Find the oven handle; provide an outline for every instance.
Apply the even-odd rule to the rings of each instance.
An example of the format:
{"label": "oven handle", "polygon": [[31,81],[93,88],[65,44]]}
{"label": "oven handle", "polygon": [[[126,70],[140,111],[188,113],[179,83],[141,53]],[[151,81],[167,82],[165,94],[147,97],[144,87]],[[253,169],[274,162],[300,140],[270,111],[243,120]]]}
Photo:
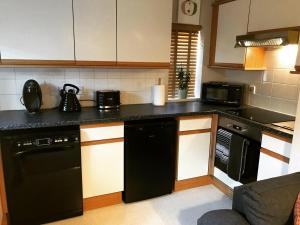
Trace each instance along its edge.
{"label": "oven handle", "polygon": [[242,158],[243,156],[242,161],[243,159],[242,164],[241,173],[240,177],[241,176],[243,175],[245,171],[247,158],[247,154],[248,150],[249,142],[248,140],[244,139],[243,148],[243,154]]}
{"label": "oven handle", "polygon": [[23,150],[23,151],[16,152],[14,155],[15,158],[18,158],[26,155],[35,154],[49,153],[53,152],[57,152],[66,151],[70,150],[74,148],[74,145],[66,145],[64,146],[59,146],[61,147],[55,146],[51,147],[49,146],[45,148],[41,149],[34,149],[26,151]]}

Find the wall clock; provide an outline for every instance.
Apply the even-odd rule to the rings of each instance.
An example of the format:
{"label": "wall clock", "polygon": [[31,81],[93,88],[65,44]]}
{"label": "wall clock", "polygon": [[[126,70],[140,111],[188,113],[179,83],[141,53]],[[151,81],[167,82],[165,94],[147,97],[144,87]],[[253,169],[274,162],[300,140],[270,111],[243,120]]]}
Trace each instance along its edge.
{"label": "wall clock", "polygon": [[200,0],[178,0],[178,23],[189,24],[199,25],[200,9]]}

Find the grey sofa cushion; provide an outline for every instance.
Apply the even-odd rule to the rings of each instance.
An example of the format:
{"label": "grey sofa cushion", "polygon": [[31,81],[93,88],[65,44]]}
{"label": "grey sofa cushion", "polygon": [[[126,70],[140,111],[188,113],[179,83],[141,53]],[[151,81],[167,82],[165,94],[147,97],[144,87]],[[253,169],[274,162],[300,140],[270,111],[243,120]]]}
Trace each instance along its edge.
{"label": "grey sofa cushion", "polygon": [[247,219],[251,225],[293,225],[293,209],[297,196],[300,191],[300,173],[297,173],[286,176],[261,181],[251,184],[235,188],[234,192],[233,203],[233,209],[243,214]]}
{"label": "grey sofa cushion", "polygon": [[232,210],[214,210],[216,211],[211,211],[205,214],[197,221],[197,225],[250,225],[240,214]]}

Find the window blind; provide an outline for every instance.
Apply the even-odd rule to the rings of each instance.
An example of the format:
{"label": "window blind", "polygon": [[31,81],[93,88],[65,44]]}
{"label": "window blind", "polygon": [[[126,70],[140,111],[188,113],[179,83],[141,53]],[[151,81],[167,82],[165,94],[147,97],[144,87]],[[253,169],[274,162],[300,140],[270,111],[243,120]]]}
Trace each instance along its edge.
{"label": "window blind", "polygon": [[200,26],[185,25],[181,25],[177,26],[173,24],[171,43],[170,64],[169,76],[168,81],[168,98],[173,99],[178,97],[178,86],[179,82],[176,76],[176,72],[178,68],[182,67],[188,70],[191,74],[191,78],[188,89],[188,97],[194,97],[195,95],[194,91],[195,89],[196,76],[197,58],[197,52]]}

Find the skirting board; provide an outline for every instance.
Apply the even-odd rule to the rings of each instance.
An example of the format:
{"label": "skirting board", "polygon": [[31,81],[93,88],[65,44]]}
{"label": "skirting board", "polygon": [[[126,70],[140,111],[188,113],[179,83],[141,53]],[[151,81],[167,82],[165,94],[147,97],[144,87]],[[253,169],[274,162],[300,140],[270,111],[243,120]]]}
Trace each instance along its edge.
{"label": "skirting board", "polygon": [[107,206],[118,204],[122,203],[122,192],[118,192],[114,193],[105,195],[98,196],[84,199],[83,202],[83,207],[84,211],[92,210],[95,209]]}
{"label": "skirting board", "polygon": [[226,195],[232,199],[233,195],[233,190],[228,186],[218,179],[214,177],[210,178],[212,179],[212,184],[222,192]]}
{"label": "skirting board", "polygon": [[202,186],[212,184],[212,180],[211,176],[200,176],[202,177],[198,177],[184,180],[179,181],[175,181],[175,185],[174,190],[175,192],[184,190],[188,189]]}

